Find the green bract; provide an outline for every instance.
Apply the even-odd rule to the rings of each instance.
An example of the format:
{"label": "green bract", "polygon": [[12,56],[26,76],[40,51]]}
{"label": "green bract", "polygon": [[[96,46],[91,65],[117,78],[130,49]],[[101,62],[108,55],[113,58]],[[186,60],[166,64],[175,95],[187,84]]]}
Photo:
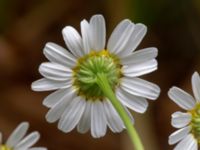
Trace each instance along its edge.
{"label": "green bract", "polygon": [[98,73],[104,73],[107,77],[109,83],[113,91],[118,84],[122,75],[121,70],[121,66],[119,60],[117,56],[110,54],[107,50],[103,50],[98,52],[94,51],[91,52],[87,55],[79,59],[77,63],[76,67],[73,68],[73,73],[74,73],[73,77],[74,81],[73,84],[76,89],[77,89],[80,96],[84,96],[87,100],[93,100],[100,99],[100,100],[104,98],[104,95],[102,91],[96,82],[96,78]]}

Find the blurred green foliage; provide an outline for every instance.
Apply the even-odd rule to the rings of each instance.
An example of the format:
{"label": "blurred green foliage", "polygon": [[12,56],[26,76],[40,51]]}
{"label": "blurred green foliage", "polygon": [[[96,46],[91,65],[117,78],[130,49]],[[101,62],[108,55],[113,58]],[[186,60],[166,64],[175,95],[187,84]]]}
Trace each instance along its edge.
{"label": "blurred green foliage", "polygon": [[183,19],[182,18],[187,11],[188,13],[188,8],[192,8],[189,6],[192,6],[193,0],[149,0],[128,0],[129,13],[133,19],[137,22],[142,22],[148,25],[154,24],[154,23],[159,21],[160,22],[167,23],[174,22],[178,22]]}
{"label": "blurred green foliage", "polygon": [[6,25],[7,15],[8,11],[7,13],[7,5],[9,2],[9,0],[0,0],[0,32],[1,34],[3,30],[5,25]]}

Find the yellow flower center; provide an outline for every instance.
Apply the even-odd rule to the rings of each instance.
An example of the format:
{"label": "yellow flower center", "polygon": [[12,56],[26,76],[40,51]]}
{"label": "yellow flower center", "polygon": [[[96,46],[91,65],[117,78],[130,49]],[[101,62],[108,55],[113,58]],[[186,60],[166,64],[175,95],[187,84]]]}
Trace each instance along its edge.
{"label": "yellow flower center", "polygon": [[197,140],[200,145],[200,103],[198,103],[197,105],[196,103],[196,107],[192,110],[188,112],[192,115],[192,119],[190,124],[192,128],[192,129],[191,131],[194,136]]}
{"label": "yellow flower center", "polygon": [[12,150],[14,149],[7,147],[9,146],[4,145],[0,145],[0,150]]}
{"label": "yellow flower center", "polygon": [[96,82],[96,77],[97,73],[104,73],[106,76],[113,90],[115,90],[116,87],[119,83],[119,81],[122,76],[121,67],[119,58],[115,55],[111,54],[106,50],[101,50],[103,51],[95,52],[97,51],[92,51],[88,54],[77,60],[77,64],[76,65],[73,69],[73,85],[76,89],[78,91],[78,95],[83,96],[88,100],[94,100],[98,99],[100,100],[104,98],[104,95],[102,91],[99,87]]}

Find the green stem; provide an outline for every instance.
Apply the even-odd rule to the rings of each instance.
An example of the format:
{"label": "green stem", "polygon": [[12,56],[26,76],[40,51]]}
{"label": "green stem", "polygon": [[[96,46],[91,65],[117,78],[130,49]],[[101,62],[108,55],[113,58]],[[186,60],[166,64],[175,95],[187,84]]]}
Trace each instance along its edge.
{"label": "green stem", "polygon": [[111,87],[105,74],[101,73],[98,73],[96,82],[101,89],[104,93],[106,97],[110,100],[112,104],[115,108],[119,115],[123,121],[125,125],[132,142],[136,150],[144,150],[144,148],[142,144],[138,134],[136,130],[133,125],[131,120],[124,108],[116,97]]}

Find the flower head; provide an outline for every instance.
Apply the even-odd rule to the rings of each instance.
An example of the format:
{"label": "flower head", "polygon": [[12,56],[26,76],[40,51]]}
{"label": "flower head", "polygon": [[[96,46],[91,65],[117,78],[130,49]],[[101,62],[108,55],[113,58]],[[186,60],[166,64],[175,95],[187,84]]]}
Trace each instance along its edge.
{"label": "flower head", "polygon": [[175,150],[196,150],[198,149],[198,145],[200,142],[200,80],[199,73],[195,72],[192,77],[192,87],[194,95],[194,97],[189,94],[186,92],[176,87],[172,87],[169,91],[168,94],[171,99],[178,105],[182,108],[188,112],[181,112],[179,111],[172,114],[172,120],[171,122],[173,127],[178,128],[178,130],[173,133],[169,136],[169,144],[173,144],[178,143],[176,147],[175,146]]}
{"label": "flower head", "polygon": [[2,143],[2,135],[0,132],[0,150],[47,150],[46,148],[42,147],[32,147],[38,140],[40,136],[41,135],[37,132],[33,132],[26,136],[25,135],[29,127],[29,124],[26,122],[24,122],[19,125],[18,126],[12,133],[8,138],[5,144]]}
{"label": "flower head", "polygon": [[157,62],[155,58],[157,55],[157,48],[147,48],[134,52],[146,33],[147,28],[142,24],[135,24],[127,19],[121,21],[114,30],[109,39],[106,47],[105,48],[106,38],[106,29],[104,19],[102,15],[93,15],[89,22],[85,20],[81,21],[81,37],[79,34],[73,27],[69,26],[65,27],[62,31],[64,39],[69,51],[53,43],[47,43],[44,49],[44,54],[50,62],[42,63],[39,68],[39,72],[45,77],[35,82],[32,85],[32,89],[36,91],[41,91],[58,90],[45,98],[43,104],[50,109],[46,116],[47,122],[55,122],[59,120],[58,127],[61,130],[65,132],[69,132],[77,125],[77,130],[81,133],[86,133],[91,127],[91,133],[93,137],[101,137],[105,135],[108,126],[113,132],[122,132],[124,125],[118,114],[97,83],[97,76],[100,74],[104,74],[117,97],[123,105],[132,120],[132,117],[126,107],[142,114],[147,109],[148,103],[146,99],[156,100],[160,92],[159,86],[139,78],[137,77],[151,72],[157,69]]}

